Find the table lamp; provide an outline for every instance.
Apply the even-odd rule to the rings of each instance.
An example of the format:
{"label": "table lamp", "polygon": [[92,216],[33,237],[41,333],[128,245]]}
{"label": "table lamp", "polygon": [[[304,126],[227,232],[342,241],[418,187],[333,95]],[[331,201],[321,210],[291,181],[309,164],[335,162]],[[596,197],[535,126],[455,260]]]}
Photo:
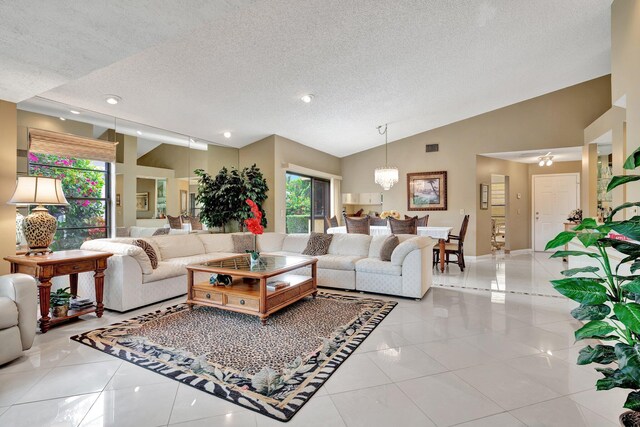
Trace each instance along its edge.
{"label": "table lamp", "polygon": [[36,205],[31,214],[24,218],[22,226],[29,249],[26,256],[53,252],[49,247],[53,240],[57,227],[57,220],[47,210],[43,205],[69,205],[63,193],[60,179],[40,176],[20,176],[17,181],[13,196],[7,203],[15,205]]}

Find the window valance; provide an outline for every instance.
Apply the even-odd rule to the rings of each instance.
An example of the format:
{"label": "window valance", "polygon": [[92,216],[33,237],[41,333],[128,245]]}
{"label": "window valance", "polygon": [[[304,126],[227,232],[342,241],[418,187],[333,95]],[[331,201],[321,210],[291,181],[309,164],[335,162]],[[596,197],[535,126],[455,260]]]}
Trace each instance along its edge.
{"label": "window valance", "polygon": [[29,129],[29,151],[36,153],[55,155],[63,157],[72,157],[93,160],[108,162],[115,162],[116,156],[116,148],[117,142],[111,142],[102,140],[98,140],[74,135],[56,132],[38,129]]}

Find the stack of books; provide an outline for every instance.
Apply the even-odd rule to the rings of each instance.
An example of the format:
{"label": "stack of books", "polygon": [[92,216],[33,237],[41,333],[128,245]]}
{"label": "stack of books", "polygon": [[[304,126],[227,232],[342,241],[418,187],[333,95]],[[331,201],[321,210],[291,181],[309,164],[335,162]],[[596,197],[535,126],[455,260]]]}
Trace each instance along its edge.
{"label": "stack of books", "polygon": [[69,308],[73,310],[80,310],[88,308],[92,306],[93,306],[93,302],[91,299],[87,298],[81,298],[75,297],[77,298],[72,298],[70,301]]}
{"label": "stack of books", "polygon": [[280,280],[275,280],[267,282],[267,289],[270,290],[276,290],[289,286],[290,284],[289,282]]}

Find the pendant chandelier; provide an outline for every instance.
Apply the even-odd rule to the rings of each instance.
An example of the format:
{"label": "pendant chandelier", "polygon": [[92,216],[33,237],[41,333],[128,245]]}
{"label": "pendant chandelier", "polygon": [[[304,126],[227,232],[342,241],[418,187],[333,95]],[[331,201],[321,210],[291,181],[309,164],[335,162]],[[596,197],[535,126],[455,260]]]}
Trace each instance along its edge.
{"label": "pendant chandelier", "polygon": [[388,167],[388,143],[387,124],[376,127],[380,135],[385,135],[385,167],[379,167],[375,169],[375,183],[380,185],[385,190],[389,190],[394,184],[398,182],[399,173],[397,167]]}

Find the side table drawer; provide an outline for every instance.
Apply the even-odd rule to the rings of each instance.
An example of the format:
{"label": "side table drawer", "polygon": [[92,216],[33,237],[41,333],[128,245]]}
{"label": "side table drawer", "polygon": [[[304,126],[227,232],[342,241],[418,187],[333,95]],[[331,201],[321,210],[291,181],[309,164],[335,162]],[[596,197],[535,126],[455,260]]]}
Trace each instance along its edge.
{"label": "side table drawer", "polygon": [[74,263],[55,265],[55,276],[68,275],[68,274],[77,273],[95,270],[95,261],[80,261]]}
{"label": "side table drawer", "polygon": [[259,299],[253,299],[249,297],[233,295],[227,295],[227,301],[226,305],[231,307],[240,308],[253,311],[259,311]]}
{"label": "side table drawer", "polygon": [[193,290],[195,300],[199,300],[205,302],[215,303],[218,304],[222,304],[222,294],[218,292],[212,291],[207,291],[196,289]]}

